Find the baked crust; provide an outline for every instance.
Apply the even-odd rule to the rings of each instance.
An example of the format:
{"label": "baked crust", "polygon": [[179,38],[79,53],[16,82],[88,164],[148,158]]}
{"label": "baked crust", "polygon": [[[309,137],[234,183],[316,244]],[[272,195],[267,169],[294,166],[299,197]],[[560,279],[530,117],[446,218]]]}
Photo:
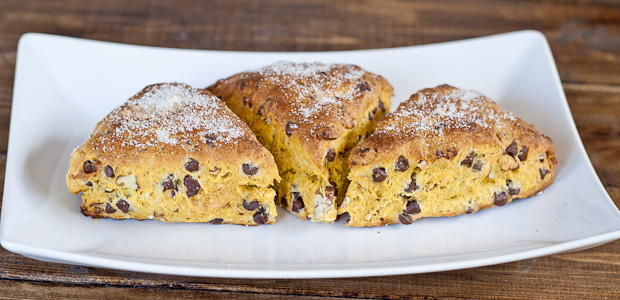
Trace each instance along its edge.
{"label": "baked crust", "polygon": [[348,213],[351,217],[348,226],[374,226],[396,223],[409,223],[417,218],[428,217],[453,216],[472,212],[495,205],[504,205],[516,198],[526,198],[542,190],[553,181],[556,166],[555,149],[550,138],[540,133],[530,124],[511,113],[505,111],[487,97],[477,92],[459,89],[448,85],[441,85],[434,88],[424,89],[414,94],[378,124],[376,132],[353,149],[350,158],[350,185],[345,200],[339,209],[339,213]]}
{"label": "baked crust", "polygon": [[[375,122],[389,109],[393,89],[383,77],[365,71],[355,65],[280,62],[255,71],[243,72],[217,82],[209,88],[213,93],[223,99],[234,112],[247,122],[263,144],[274,154],[283,180],[278,186],[278,191],[284,206],[300,217],[322,222],[334,222],[337,212],[336,205],[343,199],[343,194],[333,195],[346,189],[347,157],[351,148],[373,130]],[[294,207],[295,200],[303,203]]]}
{"label": "baked crust", "polygon": [[[270,186],[280,178],[273,157],[256,139],[247,126],[219,99],[205,89],[194,89],[187,85],[178,83],[166,83],[147,86],[121,106],[115,109],[97,124],[89,138],[72,153],[66,181],[69,192],[76,194],[82,192],[82,212],[93,217],[155,219],[171,222],[207,222],[218,218],[224,223],[256,225],[252,212],[243,209],[243,202],[258,201],[260,208],[268,217],[267,223],[273,223],[277,214],[274,204],[275,191]],[[252,176],[245,173],[248,169],[257,168]],[[225,196],[217,194],[228,189]]]}

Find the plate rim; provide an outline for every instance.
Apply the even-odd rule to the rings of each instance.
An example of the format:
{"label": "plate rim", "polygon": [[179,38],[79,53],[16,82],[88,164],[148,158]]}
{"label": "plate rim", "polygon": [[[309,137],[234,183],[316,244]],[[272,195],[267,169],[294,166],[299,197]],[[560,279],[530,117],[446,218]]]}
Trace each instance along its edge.
{"label": "plate rim", "polygon": [[[5,229],[6,211],[3,204],[0,222],[0,245],[8,251],[42,260],[51,260],[64,263],[94,266],[104,268],[173,275],[232,278],[261,278],[265,279],[288,278],[324,278],[357,277],[424,273],[462,269],[499,264],[595,246],[618,239],[620,239],[620,229],[578,239],[512,253],[451,262],[396,266],[381,266],[381,262],[369,262],[349,263],[349,265],[359,265],[359,268],[343,269],[336,268],[344,263],[328,263],[326,269],[307,269],[283,270],[272,264],[266,269],[246,269],[250,264],[229,264],[227,268],[199,266],[195,267],[139,262],[130,259],[108,258],[34,246],[9,240]],[[20,57],[26,41],[52,38],[60,42],[70,41],[105,44],[110,46],[133,47],[155,50],[167,50],[239,54],[271,54],[275,53],[289,55],[313,53],[315,54],[403,50],[433,46],[443,46],[465,42],[476,42],[487,39],[509,38],[519,35],[529,35],[543,43],[546,59],[551,68],[555,89],[559,92],[568,115],[572,135],[577,138],[578,151],[585,160],[599,190],[603,191],[616,216],[620,216],[620,211],[607,192],[595,171],[578,132],[563,89],[553,55],[547,40],[541,32],[533,30],[522,30],[492,35],[430,44],[373,49],[340,50],[336,51],[309,51],[287,52],[263,51],[206,50],[138,45],[87,39],[40,33],[25,33],[19,39],[16,58],[13,97],[15,99],[18,81]],[[13,168],[13,162],[8,158],[12,147],[11,138],[15,131],[15,126],[10,126],[5,173]],[[12,189],[6,184],[12,180],[9,176],[5,176],[4,184],[3,203],[7,203],[7,191]],[[16,113],[11,102],[10,124],[13,125]]]}
{"label": "plate rim", "polygon": [[334,264],[329,268],[310,270],[299,269],[289,270],[273,268],[260,269],[245,269],[236,267],[249,264],[231,264],[226,268],[175,266],[99,257],[37,247],[25,245],[2,239],[1,243],[2,247],[12,252],[36,259],[51,259],[58,263],[66,263],[121,270],[170,275],[201,277],[238,278],[265,279],[307,279],[330,278],[345,278],[396,275],[428,273],[474,268],[512,262],[565,252],[573,250],[583,250],[603,244],[620,238],[620,229],[598,235],[514,253],[446,263],[431,263],[422,265],[377,267],[371,265],[380,263],[352,263],[366,266],[358,268],[346,269],[336,269],[340,264]]}

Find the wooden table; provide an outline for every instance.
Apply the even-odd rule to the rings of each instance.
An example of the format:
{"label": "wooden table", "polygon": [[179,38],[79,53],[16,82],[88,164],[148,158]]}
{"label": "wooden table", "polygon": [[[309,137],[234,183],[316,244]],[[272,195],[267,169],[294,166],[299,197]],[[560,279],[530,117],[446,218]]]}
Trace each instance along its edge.
{"label": "wooden table", "polygon": [[[127,43],[170,47],[210,49],[294,51],[359,49],[414,45],[467,38],[523,29],[541,30],[550,42],[579,132],[599,176],[616,204],[620,203],[620,3],[611,0],[485,1],[340,1],[334,4],[329,1],[216,1],[207,3],[151,1],[21,1],[3,0],[0,4],[0,169],[5,166],[17,41],[24,32],[39,32]],[[0,249],[0,298],[77,298],[84,299],[110,297],[127,298],[273,298],[422,298],[426,299],[469,298],[575,298],[620,298],[620,240],[590,250],[480,268],[431,274],[343,279],[297,280],[263,280],[198,278],[157,275],[48,263],[32,260]]]}

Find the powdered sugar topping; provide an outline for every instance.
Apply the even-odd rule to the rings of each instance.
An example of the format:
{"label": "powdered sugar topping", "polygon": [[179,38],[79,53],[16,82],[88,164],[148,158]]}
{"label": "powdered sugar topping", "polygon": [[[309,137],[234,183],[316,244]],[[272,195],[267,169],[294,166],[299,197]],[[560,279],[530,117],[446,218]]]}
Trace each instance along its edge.
{"label": "powdered sugar topping", "polygon": [[336,97],[321,96],[312,104],[310,106],[300,107],[295,111],[306,119],[309,118],[329,105],[338,105],[340,104]]}
{"label": "powdered sugar topping", "polygon": [[448,89],[444,86],[433,89],[426,89],[412,95],[412,99],[404,103],[388,118],[396,119],[376,132],[404,134],[416,136],[444,136],[446,130],[453,129],[470,129],[474,127],[490,128],[503,126],[502,119],[512,120],[516,118],[512,113],[503,111],[495,106],[491,100],[476,91],[453,88]]}
{"label": "powdered sugar topping", "polygon": [[304,123],[310,123],[320,117],[328,115],[338,115],[346,103],[352,103],[362,92],[357,88],[357,84],[363,82],[363,77],[366,72],[357,66],[341,64],[305,63],[297,63],[285,61],[281,61],[255,71],[267,77],[281,88],[292,113],[297,121]]}
{"label": "powdered sugar topping", "polygon": [[296,63],[289,61],[279,61],[275,63],[257,70],[256,71],[266,75],[272,76],[277,75],[287,75],[299,77],[312,77],[322,72],[328,72],[331,70],[331,66],[327,64],[317,63]]}
{"label": "powdered sugar topping", "polygon": [[[244,134],[239,121],[223,112],[223,105],[217,97],[205,94],[184,84],[172,83],[151,86],[141,95],[131,98],[123,105],[112,111],[106,118],[106,122],[111,123],[113,137],[120,139],[122,146],[132,146],[142,149],[160,144],[169,144],[174,145],[187,142],[191,138],[198,136],[202,142],[212,144],[233,143]],[[104,146],[104,151],[109,147]]]}

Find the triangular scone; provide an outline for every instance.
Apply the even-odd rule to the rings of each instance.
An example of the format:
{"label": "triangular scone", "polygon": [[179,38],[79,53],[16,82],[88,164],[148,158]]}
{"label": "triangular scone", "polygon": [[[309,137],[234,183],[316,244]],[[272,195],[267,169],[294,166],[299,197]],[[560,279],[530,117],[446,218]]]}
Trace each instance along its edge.
{"label": "triangular scone", "polygon": [[352,150],[349,177],[351,183],[339,211],[350,215],[349,226],[375,226],[394,223],[410,224],[413,220],[425,217],[452,216],[469,213],[492,206],[502,206],[514,199],[528,197],[541,190],[552,182],[556,166],[555,151],[551,139],[541,134],[530,124],[502,109],[488,98],[474,91],[462,90],[446,85],[442,85],[435,88],[424,89],[414,94],[378,124],[376,132]]}
{"label": "triangular scone", "polygon": [[118,219],[155,219],[168,222],[209,222],[214,224],[225,223],[252,225],[273,223],[277,214],[274,198],[276,194],[271,187],[279,178],[277,167],[272,155],[258,142],[245,123],[226,107],[222,101],[205,89],[194,89],[184,84],[172,83],[147,86],[121,106],[115,109],[97,124],[90,137],[72,153],[67,178],[67,186],[71,193],[82,193],[82,213],[94,217],[106,217]]}
{"label": "triangular scone", "polygon": [[393,89],[386,80],[380,76],[367,72],[354,65],[280,62],[256,71],[241,73],[215,83],[210,89],[216,95],[222,98],[232,110],[248,123],[261,142],[274,154],[282,179],[277,188],[282,205],[299,217],[319,222],[333,222],[337,215],[337,206],[343,198],[348,183],[346,179],[349,150],[374,129],[375,123],[389,107]]}

